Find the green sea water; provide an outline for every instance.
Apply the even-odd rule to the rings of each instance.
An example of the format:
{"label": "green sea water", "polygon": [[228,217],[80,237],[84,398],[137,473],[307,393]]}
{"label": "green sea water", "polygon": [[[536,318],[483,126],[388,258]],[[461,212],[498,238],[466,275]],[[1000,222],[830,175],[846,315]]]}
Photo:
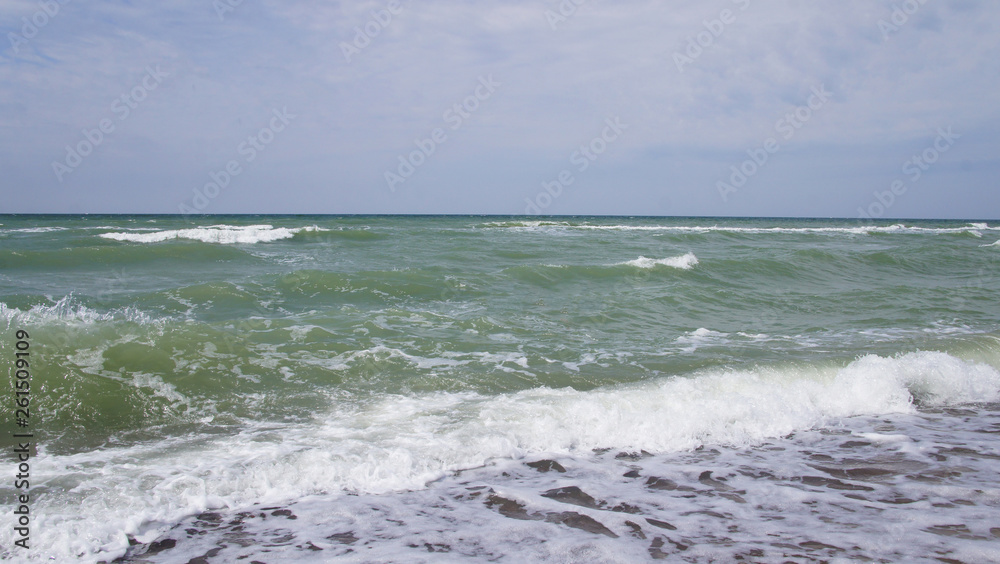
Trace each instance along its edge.
{"label": "green sea water", "polygon": [[686,375],[714,368],[796,364],[843,364],[862,354],[886,355],[937,348],[972,357],[993,356],[1000,325],[1000,228],[970,222],[918,222],[867,224],[846,221],[614,218],[378,217],[213,217],[206,220],[159,217],[6,217],[0,218],[0,307],[9,329],[28,328],[46,368],[34,374],[49,448],[62,452],[183,429],[236,425],[245,419],[285,421],[307,418],[332,396],[367,397],[380,393],[469,392],[497,394],[538,387],[589,389],[612,384]]}
{"label": "green sea water", "polygon": [[[379,216],[0,216],[0,356],[11,359],[17,329],[31,334],[33,414],[53,519],[84,527],[115,520],[99,511],[74,516],[73,504],[113,495],[133,499],[159,483],[150,468],[198,469],[201,501],[177,502],[168,515],[182,516],[221,499],[244,504],[282,481],[266,471],[303,452],[335,457],[318,466],[329,475],[282,485],[293,495],[335,490],[378,491],[416,487],[440,469],[467,467],[506,453],[606,447],[672,450],[715,440],[737,424],[746,436],[768,436],[837,415],[897,409],[899,403],[991,400],[1000,389],[992,384],[1000,358],[1000,223],[979,221],[909,221],[865,223],[847,220],[605,217]],[[720,400],[745,379],[764,379],[777,396],[804,382],[844,395],[841,408],[746,402],[724,416],[688,414],[694,433],[674,442],[657,433],[629,435],[592,426],[564,437],[532,431],[532,420],[551,407],[560,429],[589,416],[557,406],[566,398],[616,402],[617,411],[675,381],[691,381],[690,397],[669,397],[682,411],[717,392]],[[882,379],[899,385],[888,400],[862,387]],[[231,489],[211,476],[247,468]],[[847,391],[834,379],[846,369],[861,373]],[[161,502],[154,496],[135,506],[153,519]],[[107,539],[135,525],[108,525]],[[11,402],[4,401],[0,416],[12,422]],[[350,472],[364,462],[371,473],[362,478]],[[707,377],[723,383],[699,389]],[[105,478],[82,478],[98,468]]]}

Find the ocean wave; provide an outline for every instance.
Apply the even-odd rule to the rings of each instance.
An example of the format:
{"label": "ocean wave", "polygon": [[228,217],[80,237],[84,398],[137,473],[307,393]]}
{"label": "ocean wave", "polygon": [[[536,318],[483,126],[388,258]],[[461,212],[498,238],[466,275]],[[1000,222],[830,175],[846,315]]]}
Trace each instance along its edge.
{"label": "ocean wave", "polygon": [[827,227],[761,227],[711,226],[603,225],[576,225],[571,227],[578,229],[620,231],[652,231],[699,234],[716,232],[746,234],[846,234],[853,235],[918,233],[925,234],[958,234],[967,233],[980,236],[982,231],[1000,231],[1000,227],[991,227],[985,223],[972,223],[967,226],[950,228],[908,226],[901,223],[887,226]]}
{"label": "ocean wave", "polygon": [[[1000,400],[1000,372],[991,365],[966,361],[943,352],[925,351],[890,357],[866,355],[842,367],[795,366],[764,367],[747,370],[715,370],[688,377],[670,377],[637,384],[586,391],[538,388],[488,398],[475,394],[439,393],[417,398],[393,395],[355,412],[338,414],[327,423],[332,429],[347,426],[374,443],[387,436],[415,439],[411,446],[430,454],[433,444],[454,442],[455,454],[486,458],[537,453],[585,453],[598,448],[643,449],[653,452],[674,452],[711,444],[745,446],[851,416],[914,412],[915,404],[939,406]],[[379,492],[390,483],[353,481],[349,487]],[[346,414],[365,422],[350,424]]]}
{"label": "ocean wave", "polygon": [[[79,229],[86,230],[111,230],[122,229],[122,226],[103,225],[99,226],[89,226],[79,227]],[[151,227],[126,227],[131,232],[154,231],[161,231],[161,228]]]}
{"label": "ocean wave", "polygon": [[[674,342],[685,347],[681,351],[687,353],[693,353],[698,348],[703,345],[724,343],[728,342],[726,333],[718,332],[704,328],[700,328],[677,338]],[[765,335],[747,335],[745,336],[755,340],[769,338]]]}
{"label": "ocean wave", "polygon": [[173,230],[158,231],[149,233],[115,232],[101,234],[100,237],[125,242],[148,243],[155,243],[177,239],[184,239],[195,240],[208,243],[229,244],[249,244],[274,241],[293,238],[299,233],[308,232],[318,232],[326,230],[317,226],[311,226],[295,228],[275,227],[268,225],[235,226],[227,225],[214,225],[212,226]]}
{"label": "ocean wave", "polygon": [[99,322],[116,321],[124,321],[147,324],[155,321],[149,315],[133,307],[120,308],[103,313],[87,307],[70,294],[51,304],[37,304],[26,310],[10,307],[5,302],[0,302],[0,322],[4,322],[8,327],[15,325],[21,326],[44,325],[58,322],[63,323],[91,325]]}
{"label": "ocean wave", "polygon": [[[172,438],[158,443],[87,450],[76,454],[39,456],[32,468],[42,483],[59,478],[67,494],[57,502],[40,498],[36,509],[51,525],[40,530],[37,545],[69,550],[74,558],[107,559],[128,549],[126,534],[156,538],[168,524],[206,509],[280,503],[314,494],[339,492],[378,493],[420,489],[450,473],[489,464],[491,460],[520,459],[526,456],[586,456],[605,448],[662,453],[684,451],[707,445],[748,446],[854,416],[914,412],[916,403],[937,406],[1000,400],[1000,373],[993,366],[966,361],[942,352],[926,351],[887,357],[866,355],[843,367],[793,366],[710,372],[587,391],[539,388],[495,396],[448,392],[384,395],[353,403],[337,395],[327,413],[316,412],[310,424],[261,423],[236,435]],[[136,382],[180,401],[174,390],[154,379]]]}
{"label": "ocean wave", "polygon": [[572,223],[564,221],[527,220],[514,220],[510,221],[505,221],[487,222],[482,226],[493,228],[523,228],[556,227],[566,227],[573,226]]}
{"label": "ocean wave", "polygon": [[624,231],[642,231],[672,233],[703,234],[716,232],[738,234],[834,234],[857,235],[888,234],[969,234],[980,237],[983,231],[1000,231],[1000,226],[993,226],[979,222],[960,227],[925,227],[906,225],[901,223],[890,225],[878,225],[795,227],[750,227],[707,225],[636,225],[616,224],[606,225],[568,222],[567,221],[523,220],[487,222],[482,227],[493,228],[502,228],[531,231],[541,231],[555,228],[561,230]]}
{"label": "ocean wave", "polygon": [[64,227],[49,226],[47,227],[41,227],[21,228],[9,229],[3,230],[7,233],[44,233],[62,231],[68,230],[70,228]]}
{"label": "ocean wave", "polygon": [[625,265],[648,269],[658,266],[667,266],[687,270],[692,268],[700,262],[694,254],[690,252],[684,255],[661,259],[655,259],[642,256],[633,260],[616,264]]}
{"label": "ocean wave", "polygon": [[506,435],[517,437],[517,447],[529,452],[574,452],[598,448],[644,449],[656,453],[691,449],[708,444],[746,446],[845,417],[912,412],[915,404],[940,405],[995,401],[1000,397],[1000,373],[992,366],[967,362],[942,352],[918,352],[895,357],[865,356],[840,369],[812,367],[764,368],[742,371],[716,371],[689,378],[671,378],[628,387],[581,392],[570,390],[533,389],[498,398],[481,407],[479,418],[493,425],[506,426]]}

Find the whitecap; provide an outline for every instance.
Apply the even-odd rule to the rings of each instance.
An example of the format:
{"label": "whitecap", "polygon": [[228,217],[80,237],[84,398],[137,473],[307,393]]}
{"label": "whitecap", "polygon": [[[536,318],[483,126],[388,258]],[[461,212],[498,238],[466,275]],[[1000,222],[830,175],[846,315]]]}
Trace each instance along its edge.
{"label": "whitecap", "polygon": [[700,262],[694,254],[690,252],[684,255],[660,259],[649,258],[642,256],[634,260],[618,263],[620,265],[626,265],[640,268],[649,269],[658,266],[667,266],[687,270],[692,268]]}
{"label": "whitecap", "polygon": [[325,231],[324,229],[314,226],[294,228],[274,227],[269,225],[232,226],[228,225],[215,225],[211,226],[174,230],[157,231],[149,233],[119,232],[103,233],[101,237],[125,242],[148,243],[154,243],[177,239],[186,239],[219,244],[249,244],[274,241],[291,238],[300,232],[309,231]]}

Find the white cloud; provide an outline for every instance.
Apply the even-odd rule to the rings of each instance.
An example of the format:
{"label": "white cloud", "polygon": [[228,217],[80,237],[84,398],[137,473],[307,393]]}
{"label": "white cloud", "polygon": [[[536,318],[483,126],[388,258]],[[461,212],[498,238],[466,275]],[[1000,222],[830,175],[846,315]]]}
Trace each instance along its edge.
{"label": "white cloud", "polygon": [[[259,166],[276,174],[294,165],[296,178],[313,178],[318,185],[335,173],[352,179],[352,190],[383,191],[382,172],[416,139],[443,125],[442,113],[471,92],[480,76],[491,75],[503,85],[463,126],[421,174],[436,181],[437,190],[468,190],[467,161],[505,169],[561,168],[574,147],[592,138],[605,118],[618,116],[633,127],[599,163],[606,167],[630,166],[646,175],[636,184],[657,185],[656,170],[683,170],[692,190],[774,131],[775,121],[806,102],[812,87],[823,85],[835,96],[793,139],[800,149],[886,154],[925,138],[934,128],[951,124],[964,131],[995,127],[1000,117],[994,100],[1000,75],[1000,5],[985,2],[930,0],[886,37],[878,21],[892,21],[893,3],[858,0],[807,3],[790,1],[587,1],[553,31],[545,14],[560,4],[554,1],[471,2],[403,1],[401,10],[348,64],[342,48],[390,2],[243,2],[220,21],[210,2],[192,0],[168,5],[136,6],[109,2],[71,3],[15,55],[8,47],[0,57],[0,166],[15,167],[21,180],[36,185],[40,206],[62,190],[48,166],[79,133],[107,114],[109,104],[140,78],[146,65],[160,64],[171,73],[170,83],[147,102],[95,159],[70,176],[75,190],[161,167],[173,172],[179,200],[187,195],[189,183],[227,155],[275,107],[286,106],[303,116]],[[680,73],[673,58],[727,8],[733,20]],[[34,4],[20,0],[0,6],[0,25],[13,32]],[[981,143],[995,144],[996,131],[989,128],[966,154],[991,154]],[[624,191],[640,211],[646,191]],[[512,193],[537,192],[534,179],[527,186],[511,185]],[[248,191],[268,189],[253,185],[253,173],[244,176]],[[561,201],[572,210],[572,196]],[[176,161],[164,167],[165,154]]]}

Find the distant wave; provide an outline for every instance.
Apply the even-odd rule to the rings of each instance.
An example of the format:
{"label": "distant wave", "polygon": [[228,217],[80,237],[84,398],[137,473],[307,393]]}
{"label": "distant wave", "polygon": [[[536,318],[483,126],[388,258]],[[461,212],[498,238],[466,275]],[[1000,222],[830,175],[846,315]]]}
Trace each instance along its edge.
{"label": "distant wave", "polygon": [[658,266],[666,266],[688,270],[692,268],[700,262],[694,254],[690,252],[684,255],[661,259],[655,259],[642,256],[636,259],[627,262],[617,263],[620,265],[625,265],[648,269]]}
{"label": "distant wave", "polygon": [[63,227],[50,226],[46,227],[39,227],[25,228],[9,229],[4,231],[10,233],[43,233],[68,230],[70,228]]}
{"label": "distant wave", "polygon": [[720,232],[755,234],[790,234],[813,233],[829,233],[863,235],[876,233],[893,234],[911,233],[940,234],[975,233],[986,230],[1000,230],[1000,227],[991,227],[984,223],[974,223],[964,227],[946,228],[916,227],[899,224],[888,226],[830,227],[743,227],[721,226],[640,226],[618,225],[580,225],[574,227],[580,229],[603,230],[622,230],[655,231],[697,233]]}
{"label": "distant wave", "polygon": [[565,221],[524,220],[515,220],[513,221],[504,221],[488,222],[484,224],[485,227],[502,228],[526,228],[549,227],[554,226],[569,227],[574,225]]}
{"label": "distant wave", "polygon": [[716,232],[750,234],[847,234],[852,235],[921,233],[926,234],[958,234],[967,233],[979,236],[981,231],[1000,231],[1000,227],[990,226],[986,223],[972,223],[962,227],[921,227],[896,224],[886,226],[860,225],[853,227],[742,227],[713,225],[708,226],[634,225],[602,225],[578,224],[562,221],[519,221],[490,222],[483,225],[490,228],[503,228],[527,230],[540,230],[546,228],[618,231],[652,231],[695,234]]}
{"label": "distant wave", "polygon": [[664,267],[681,270],[690,270],[699,263],[696,256],[690,252],[684,255],[660,259],[641,256],[633,260],[615,263],[574,265],[566,264],[552,264],[522,265],[506,268],[504,272],[524,281],[547,286],[563,282],[584,280],[591,281],[620,279],[624,276],[634,273],[633,269],[652,270]]}
{"label": "distant wave", "polygon": [[148,243],[156,243],[176,239],[186,239],[219,244],[249,244],[289,239],[301,232],[318,232],[327,230],[314,226],[294,228],[274,227],[269,225],[232,226],[228,225],[216,225],[212,226],[175,230],[158,231],[149,233],[119,232],[103,233],[100,237],[125,242]]}

